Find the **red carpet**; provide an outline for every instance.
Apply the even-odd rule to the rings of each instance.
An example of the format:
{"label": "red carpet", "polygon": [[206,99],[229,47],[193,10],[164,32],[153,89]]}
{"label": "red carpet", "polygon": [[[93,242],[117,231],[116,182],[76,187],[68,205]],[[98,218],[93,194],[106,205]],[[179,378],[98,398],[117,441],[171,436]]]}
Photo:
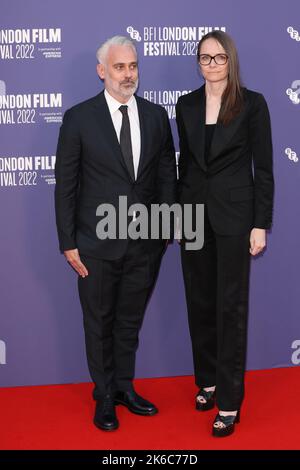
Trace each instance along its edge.
{"label": "red carpet", "polygon": [[132,414],[120,405],[117,409],[120,425],[119,430],[109,433],[102,432],[93,425],[94,402],[91,397],[92,384],[82,384],[5,388],[0,389],[0,407],[1,425],[0,448],[8,450],[13,449],[142,449],[146,450],[161,449],[190,450],[200,449],[300,449],[300,402],[299,398],[300,382],[300,367],[256,371],[251,371],[246,374],[246,395],[241,414],[241,423],[237,425],[234,435],[221,439],[213,438],[210,434],[211,426],[216,410],[201,413],[194,410],[194,396],[197,390],[192,377],[182,377],[136,380],[135,384],[137,392],[154,402],[159,407],[160,413],[153,417],[143,417]]}

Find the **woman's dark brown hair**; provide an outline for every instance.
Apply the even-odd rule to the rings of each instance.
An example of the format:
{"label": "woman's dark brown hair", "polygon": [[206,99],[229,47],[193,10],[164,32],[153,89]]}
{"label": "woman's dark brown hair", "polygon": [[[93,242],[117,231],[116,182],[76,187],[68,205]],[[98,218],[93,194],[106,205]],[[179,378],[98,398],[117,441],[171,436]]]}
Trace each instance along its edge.
{"label": "woman's dark brown hair", "polygon": [[212,38],[219,42],[228,56],[228,84],[222,95],[220,112],[219,113],[218,121],[225,125],[229,124],[231,120],[235,118],[240,112],[243,106],[243,102],[242,85],[240,75],[238,54],[234,43],[231,37],[227,33],[218,30],[207,33],[205,36],[203,36],[198,45],[197,52],[197,58],[199,64],[201,47],[207,39]]}

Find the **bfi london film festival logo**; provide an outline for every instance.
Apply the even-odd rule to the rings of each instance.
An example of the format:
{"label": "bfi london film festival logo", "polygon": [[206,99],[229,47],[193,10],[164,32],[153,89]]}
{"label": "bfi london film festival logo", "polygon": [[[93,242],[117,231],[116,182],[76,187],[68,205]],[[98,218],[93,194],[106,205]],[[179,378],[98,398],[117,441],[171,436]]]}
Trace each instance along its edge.
{"label": "bfi london film festival logo", "polygon": [[297,163],[299,160],[298,155],[297,157],[297,153],[290,148],[286,148],[285,150],[285,154],[291,162]]}
{"label": "bfi london film festival logo", "polygon": [[61,28],[32,28],[30,29],[0,29],[0,59],[5,60],[31,60],[41,56],[47,59],[60,59],[62,55],[61,45]]}
{"label": "bfi london film festival logo", "polygon": [[286,91],[286,93],[289,98],[292,102],[294,104],[298,105],[300,102],[300,97],[299,99],[300,91],[300,80],[294,80],[291,85]]}
{"label": "bfi london film festival logo", "polygon": [[[36,186],[40,183],[43,182],[49,185],[55,184],[54,170],[55,166],[56,156],[4,156],[0,155],[0,188],[14,187],[18,186],[27,188]],[[5,82],[0,80],[0,124],[12,124],[16,122],[13,114],[11,114],[14,110],[1,109],[1,105],[4,104],[3,99],[6,95],[6,86]],[[21,121],[22,115],[17,115],[17,119]],[[33,99],[34,103],[39,100]],[[23,110],[17,109],[18,112]],[[36,110],[28,110],[30,112]],[[27,119],[26,123],[29,123]]]}
{"label": "bfi london film festival logo", "polygon": [[185,26],[181,27],[177,26],[144,26],[142,31],[137,31],[131,24],[126,30],[132,39],[139,43],[143,41],[143,50],[144,56],[187,56],[196,55],[198,42],[206,34],[214,30],[219,30],[226,31],[226,26]]}
{"label": "bfi london film festival logo", "polygon": [[2,340],[0,340],[0,365],[6,365],[6,343]]}
{"label": "bfi london film festival logo", "polygon": [[300,340],[294,340],[291,346],[291,347],[294,351],[292,354],[291,358],[291,362],[295,365],[299,365],[300,363]]}
{"label": "bfi london film festival logo", "polygon": [[62,122],[62,113],[61,109],[63,105],[62,100],[63,96],[62,93],[27,93],[9,94],[7,86],[5,82],[0,80],[0,125],[30,125],[40,123],[41,120],[48,124]]}
{"label": "bfi london film festival logo", "polygon": [[176,112],[175,108],[178,98],[183,95],[190,93],[193,90],[144,90],[143,97],[149,101],[160,105],[164,107],[168,114],[169,119],[176,119]]}
{"label": "bfi london film festival logo", "polygon": [[55,184],[55,177],[54,173],[56,156],[6,156],[0,155],[0,188],[12,188],[16,187],[25,188],[34,188],[41,184],[51,185]]}
{"label": "bfi london film festival logo", "polygon": [[297,41],[298,43],[300,40],[300,36],[298,31],[296,30],[291,26],[290,25],[287,29],[288,34],[289,34],[292,39]]}

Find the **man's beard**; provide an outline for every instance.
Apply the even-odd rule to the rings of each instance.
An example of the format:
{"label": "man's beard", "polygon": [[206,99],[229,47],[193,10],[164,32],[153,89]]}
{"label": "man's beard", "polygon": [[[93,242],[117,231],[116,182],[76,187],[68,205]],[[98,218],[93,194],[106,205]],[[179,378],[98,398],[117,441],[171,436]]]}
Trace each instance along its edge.
{"label": "man's beard", "polygon": [[124,99],[129,99],[136,91],[138,87],[138,77],[135,81],[133,80],[125,80],[121,82],[117,82],[108,78],[110,79],[106,80],[106,85],[110,86],[110,87],[114,92],[115,94],[119,95]]}
{"label": "man's beard", "polygon": [[125,98],[132,96],[136,91],[138,87],[138,79],[135,81],[131,80],[127,80],[120,83],[119,86],[119,93]]}

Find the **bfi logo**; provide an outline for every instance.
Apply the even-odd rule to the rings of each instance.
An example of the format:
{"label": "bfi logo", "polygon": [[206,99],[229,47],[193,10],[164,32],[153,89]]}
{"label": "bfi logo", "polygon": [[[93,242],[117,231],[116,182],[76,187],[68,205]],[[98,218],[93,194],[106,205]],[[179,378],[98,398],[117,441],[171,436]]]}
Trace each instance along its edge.
{"label": "bfi logo", "polygon": [[4,81],[2,80],[0,80],[0,95],[6,95],[6,85]]}
{"label": "bfi logo", "polygon": [[0,340],[0,365],[5,365],[6,363],[6,343],[2,340]]}
{"label": "bfi logo", "polygon": [[295,365],[299,365],[300,363],[300,340],[294,340],[291,346],[292,349],[294,349],[294,351],[291,358],[291,362]]}

